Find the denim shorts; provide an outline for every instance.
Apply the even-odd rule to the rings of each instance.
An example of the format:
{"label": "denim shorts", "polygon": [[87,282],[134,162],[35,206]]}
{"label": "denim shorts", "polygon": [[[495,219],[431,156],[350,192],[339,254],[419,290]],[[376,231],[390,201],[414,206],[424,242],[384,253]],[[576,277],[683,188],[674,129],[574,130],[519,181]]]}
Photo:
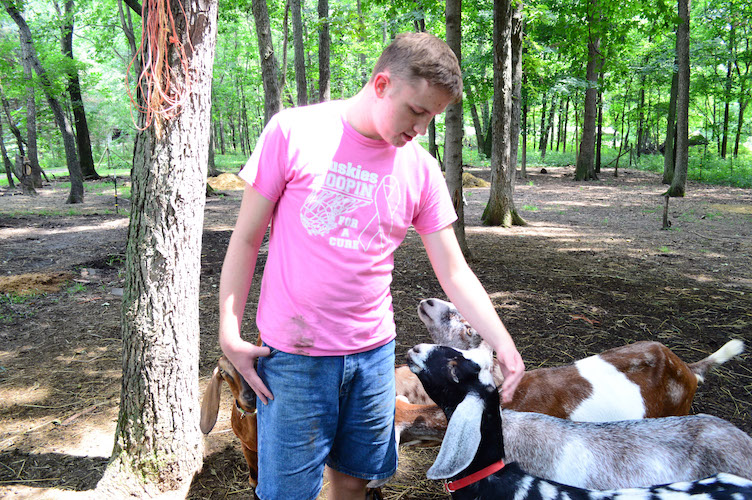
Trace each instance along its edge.
{"label": "denim shorts", "polygon": [[324,465],[351,476],[369,480],[388,478],[397,471],[397,454],[394,425],[395,397],[394,362],[394,341],[373,350],[352,355],[315,357],[290,354],[272,348],[270,356],[258,358],[258,373],[275,398],[265,405],[257,401],[259,479],[256,494],[260,500],[314,500],[322,489]]}

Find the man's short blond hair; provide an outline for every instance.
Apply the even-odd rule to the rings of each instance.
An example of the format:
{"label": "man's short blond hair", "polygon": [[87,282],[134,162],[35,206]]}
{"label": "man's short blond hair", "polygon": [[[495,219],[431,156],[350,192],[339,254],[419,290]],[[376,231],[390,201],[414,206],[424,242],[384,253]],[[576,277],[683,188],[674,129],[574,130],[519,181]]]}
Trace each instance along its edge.
{"label": "man's short blond hair", "polygon": [[452,97],[453,102],[459,102],[462,98],[463,84],[461,70],[456,56],[451,48],[443,41],[430,33],[422,32],[409,32],[397,35],[393,41],[384,50],[375,65],[371,76],[372,80],[378,73],[388,70],[391,76],[410,81],[420,78],[426,79],[429,84],[442,88]]}

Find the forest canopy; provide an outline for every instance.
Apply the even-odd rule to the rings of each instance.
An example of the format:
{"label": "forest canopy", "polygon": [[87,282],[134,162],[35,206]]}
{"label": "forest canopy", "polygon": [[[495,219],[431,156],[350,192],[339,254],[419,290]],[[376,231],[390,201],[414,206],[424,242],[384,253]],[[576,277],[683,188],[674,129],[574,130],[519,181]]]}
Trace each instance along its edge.
{"label": "forest canopy", "polygon": [[[65,138],[63,118],[70,124],[84,180],[107,174],[106,168],[129,168],[133,157],[135,84],[140,66],[134,58],[141,40],[141,5],[135,0],[112,2],[89,0],[4,0],[0,18],[0,58],[3,152],[6,169],[15,167],[19,154],[38,162],[42,170],[66,176],[72,154]],[[544,160],[556,152],[555,160],[574,164],[580,151],[586,91],[595,84],[586,78],[589,43],[597,36],[598,146],[597,168],[624,164],[629,156],[659,170],[671,112],[672,80],[677,68],[676,55],[677,5],[669,2],[544,1],[526,3],[521,7],[524,27],[522,102],[526,112],[520,121],[530,160]],[[353,96],[364,83],[377,55],[397,32],[424,29],[444,38],[446,33],[444,2],[280,1],[266,1],[282,107]],[[752,128],[747,107],[752,94],[751,4],[739,0],[692,2],[690,15],[689,178],[713,180],[713,175],[740,186],[751,186],[750,157]],[[257,27],[251,1],[221,0],[212,90],[212,133],[215,154],[248,157],[265,122],[265,97]],[[493,92],[493,3],[482,1],[462,4],[462,64],[465,82],[465,160],[482,163],[490,157],[489,130]],[[43,75],[30,65],[24,37],[13,10],[24,20]],[[436,140],[440,156],[443,137],[443,120],[438,119]],[[56,117],[52,101],[60,102],[64,117]],[[296,6],[299,6],[300,28],[295,30]],[[327,59],[321,59],[323,46],[329,47]],[[325,26],[329,42],[321,45]],[[9,173],[2,182],[13,182]]]}

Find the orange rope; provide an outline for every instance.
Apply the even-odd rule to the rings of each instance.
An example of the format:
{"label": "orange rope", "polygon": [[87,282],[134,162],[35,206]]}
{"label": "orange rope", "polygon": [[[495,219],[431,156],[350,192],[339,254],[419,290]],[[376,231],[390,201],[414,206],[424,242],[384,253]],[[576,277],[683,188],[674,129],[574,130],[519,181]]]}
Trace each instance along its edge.
{"label": "orange rope", "polygon": [[[134,108],[146,116],[142,128],[133,120],[139,130],[144,130],[150,126],[158,116],[162,120],[169,120],[177,116],[190,94],[191,81],[189,71],[189,65],[184,46],[178,38],[175,21],[168,4],[170,0],[143,0],[142,15],[142,35],[139,49],[126,70],[126,88]],[[130,87],[129,74],[135,62],[140,55],[143,67],[136,83],[136,88],[143,100],[143,105],[134,98]],[[177,51],[182,69],[182,80],[177,79],[175,70],[171,68],[168,60],[170,45]],[[177,0],[187,25],[187,19],[181,0]],[[192,54],[194,49],[188,37],[188,44]],[[133,108],[131,112],[133,118]]]}

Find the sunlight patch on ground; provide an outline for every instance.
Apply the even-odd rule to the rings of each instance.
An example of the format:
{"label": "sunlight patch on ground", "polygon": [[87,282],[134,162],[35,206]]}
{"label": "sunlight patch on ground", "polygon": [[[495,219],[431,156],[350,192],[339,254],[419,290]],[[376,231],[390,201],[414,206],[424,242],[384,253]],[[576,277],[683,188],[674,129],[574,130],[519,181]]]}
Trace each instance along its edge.
{"label": "sunlight patch on ground", "polygon": [[723,212],[726,212],[740,214],[752,215],[752,205],[746,204],[711,204],[707,207]]}
{"label": "sunlight patch on ground", "polygon": [[38,383],[34,383],[34,385],[20,388],[14,387],[0,387],[0,408],[9,408],[16,405],[23,406],[38,405],[50,396],[49,388],[41,387]]}
{"label": "sunlight patch on ground", "polygon": [[107,230],[127,227],[129,222],[127,218],[104,221],[95,225],[75,225],[75,227],[63,227],[52,229],[47,227],[43,228],[33,226],[25,227],[3,229],[2,234],[4,239],[18,238],[16,239],[30,238],[37,240],[49,236],[64,234],[68,235],[72,233]]}

